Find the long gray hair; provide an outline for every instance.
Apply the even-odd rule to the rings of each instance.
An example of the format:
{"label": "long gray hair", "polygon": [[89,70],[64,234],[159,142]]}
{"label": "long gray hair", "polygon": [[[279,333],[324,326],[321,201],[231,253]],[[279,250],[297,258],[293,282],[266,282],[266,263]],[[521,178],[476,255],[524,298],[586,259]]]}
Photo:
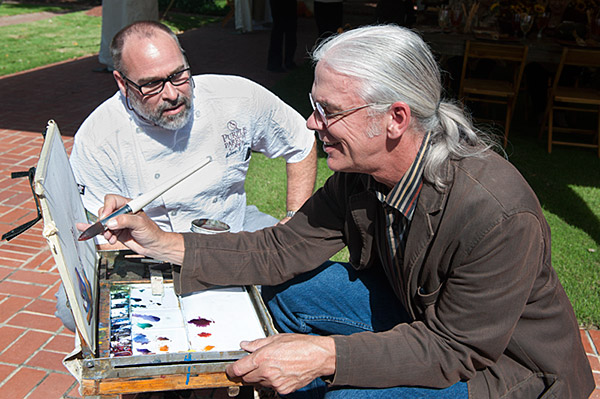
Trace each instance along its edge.
{"label": "long gray hair", "polygon": [[326,64],[338,73],[354,78],[360,82],[359,96],[367,103],[385,104],[371,107],[371,115],[386,112],[392,103],[402,101],[410,107],[414,131],[425,133],[431,131],[432,146],[425,161],[424,178],[442,189],[446,185],[441,168],[448,158],[461,158],[471,156],[483,156],[484,151],[491,147],[493,141],[490,136],[479,131],[474,127],[471,119],[457,102],[443,99],[440,70],[428,46],[419,35],[408,29],[395,25],[377,25],[354,29],[332,37],[320,43],[312,53],[313,63],[321,62]]}

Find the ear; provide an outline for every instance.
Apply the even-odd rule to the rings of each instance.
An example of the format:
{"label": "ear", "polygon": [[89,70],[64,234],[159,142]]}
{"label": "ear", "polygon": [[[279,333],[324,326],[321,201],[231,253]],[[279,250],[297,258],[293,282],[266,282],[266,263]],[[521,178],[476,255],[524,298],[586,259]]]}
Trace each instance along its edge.
{"label": "ear", "polygon": [[113,76],[122,94],[125,96],[127,95],[127,85],[125,81],[118,71],[114,69],[113,74]]}
{"label": "ear", "polygon": [[400,138],[408,128],[410,126],[411,118],[411,114],[410,107],[406,103],[402,102],[396,102],[391,105],[390,110],[387,129],[387,134],[389,138],[395,140]]}

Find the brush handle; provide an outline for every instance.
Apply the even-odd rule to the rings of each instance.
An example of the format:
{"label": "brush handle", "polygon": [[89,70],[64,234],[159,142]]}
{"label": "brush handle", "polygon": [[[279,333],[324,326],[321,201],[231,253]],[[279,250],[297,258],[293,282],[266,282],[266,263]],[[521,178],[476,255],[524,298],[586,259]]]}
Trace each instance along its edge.
{"label": "brush handle", "polygon": [[189,169],[181,175],[173,180],[165,182],[165,183],[138,197],[132,200],[127,204],[131,209],[130,213],[135,213],[141,210],[145,206],[174,186],[189,176],[205,166],[212,161],[212,157],[208,156],[203,162]]}
{"label": "brush handle", "polygon": [[212,157],[208,156],[205,161],[191,168],[175,179],[157,187],[149,192],[137,198],[132,200],[122,207],[111,214],[96,222],[82,233],[79,238],[79,241],[84,241],[102,233],[105,229],[107,222],[111,219],[119,215],[138,212],[145,206],[174,186],[186,178],[212,161]]}

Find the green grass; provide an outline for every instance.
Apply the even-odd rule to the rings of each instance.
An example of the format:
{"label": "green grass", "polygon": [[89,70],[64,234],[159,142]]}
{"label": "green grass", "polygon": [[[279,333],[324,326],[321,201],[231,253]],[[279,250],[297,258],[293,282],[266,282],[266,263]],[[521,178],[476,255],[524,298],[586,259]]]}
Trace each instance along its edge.
{"label": "green grass", "polygon": [[169,12],[165,20],[161,21],[162,22],[171,28],[174,32],[179,33],[183,32],[187,30],[197,28],[209,23],[217,22],[222,20],[222,17],[218,16],[210,16],[191,14],[184,14],[173,12]]}
{"label": "green grass", "polygon": [[0,76],[57,62],[97,53],[100,45],[101,18],[88,16],[82,11],[61,15],[43,20],[22,24],[0,27]]}
{"label": "green grass", "polygon": [[32,13],[41,12],[60,12],[72,10],[72,7],[68,6],[52,6],[36,4],[12,4],[4,3],[0,5],[0,17]]}
{"label": "green grass", "polygon": [[[52,18],[26,23],[0,27],[0,76],[22,71],[57,62],[95,54],[99,52],[101,33],[101,17],[87,16],[84,10],[57,15]],[[219,21],[223,17],[207,16],[169,12],[164,23],[177,33],[190,29],[197,28],[208,23]],[[64,11],[66,7],[54,7],[14,4],[0,6],[0,12],[13,12],[17,13],[47,11]]]}
{"label": "green grass", "polygon": [[551,227],[553,264],[572,303],[579,321],[584,326],[600,326],[600,160],[592,150],[555,146],[551,155],[547,153],[545,143],[534,138],[521,136],[512,139],[513,146],[509,159],[522,173],[538,196],[546,218]]}

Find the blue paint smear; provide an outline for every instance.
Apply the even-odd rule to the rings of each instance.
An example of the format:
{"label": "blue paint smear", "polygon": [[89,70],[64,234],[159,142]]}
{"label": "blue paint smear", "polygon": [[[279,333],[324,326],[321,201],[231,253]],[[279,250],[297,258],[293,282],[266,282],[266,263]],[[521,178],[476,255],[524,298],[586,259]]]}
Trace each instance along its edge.
{"label": "blue paint smear", "polygon": [[[192,366],[188,367],[188,372],[186,376],[186,385],[189,385],[189,383],[191,372],[191,367]],[[189,353],[185,356],[184,361],[191,361],[191,353]]]}
{"label": "blue paint smear", "polygon": [[145,334],[136,334],[136,335],[133,340],[138,343],[142,344],[146,344],[150,342]]}
{"label": "blue paint smear", "polygon": [[160,317],[152,315],[139,314],[135,313],[131,316],[135,317],[140,318],[144,320],[156,322],[160,321]]}

